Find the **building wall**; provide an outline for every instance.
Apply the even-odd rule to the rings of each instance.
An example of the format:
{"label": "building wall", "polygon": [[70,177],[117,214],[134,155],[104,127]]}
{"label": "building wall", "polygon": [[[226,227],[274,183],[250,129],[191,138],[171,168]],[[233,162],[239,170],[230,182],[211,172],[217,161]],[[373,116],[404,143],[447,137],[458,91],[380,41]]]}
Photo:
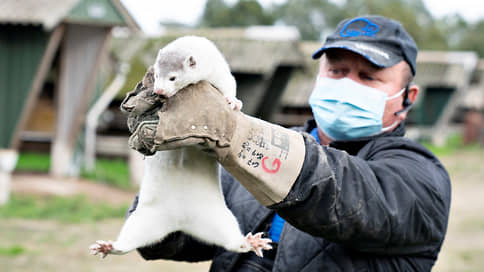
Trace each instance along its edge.
{"label": "building wall", "polygon": [[13,134],[20,117],[34,78],[46,46],[49,35],[49,33],[43,31],[41,26],[4,25],[0,25],[0,148],[8,148],[11,144]]}

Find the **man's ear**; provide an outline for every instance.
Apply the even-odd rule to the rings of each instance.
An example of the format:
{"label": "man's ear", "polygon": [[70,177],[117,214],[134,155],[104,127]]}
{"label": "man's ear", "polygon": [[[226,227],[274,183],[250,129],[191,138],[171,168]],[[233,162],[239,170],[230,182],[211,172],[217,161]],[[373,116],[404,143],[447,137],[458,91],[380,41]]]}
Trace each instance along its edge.
{"label": "man's ear", "polygon": [[406,119],[408,111],[413,103],[415,102],[417,96],[419,91],[419,87],[418,86],[414,84],[410,84],[408,88],[408,90],[407,99],[408,99],[410,103],[406,104],[405,101],[403,106],[405,107],[409,107],[405,110],[405,108],[399,113],[396,114],[398,118],[402,121],[405,119]]}
{"label": "man's ear", "polygon": [[418,85],[412,84],[411,84],[408,89],[408,99],[413,103],[415,103],[416,98],[419,92],[419,88]]}

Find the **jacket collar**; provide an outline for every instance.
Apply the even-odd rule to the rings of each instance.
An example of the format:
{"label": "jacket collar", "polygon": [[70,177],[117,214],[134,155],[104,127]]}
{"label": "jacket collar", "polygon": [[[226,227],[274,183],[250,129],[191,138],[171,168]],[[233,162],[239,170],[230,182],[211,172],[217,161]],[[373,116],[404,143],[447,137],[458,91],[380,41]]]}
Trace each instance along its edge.
{"label": "jacket collar", "polygon": [[[390,131],[380,134],[372,136],[355,139],[343,141],[335,141],[331,142],[329,146],[338,149],[343,150],[347,152],[352,155],[356,155],[360,149],[364,146],[369,142],[375,139],[383,137],[403,137],[405,134],[405,124],[403,120],[394,130]],[[316,123],[314,119],[311,119],[306,122],[304,126],[304,131],[309,132],[316,127]]]}

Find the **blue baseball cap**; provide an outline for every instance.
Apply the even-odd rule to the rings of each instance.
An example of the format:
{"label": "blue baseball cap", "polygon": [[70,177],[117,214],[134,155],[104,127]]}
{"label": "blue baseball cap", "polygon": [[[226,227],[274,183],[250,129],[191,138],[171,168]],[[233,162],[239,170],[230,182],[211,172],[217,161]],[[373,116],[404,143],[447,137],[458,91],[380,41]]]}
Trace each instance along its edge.
{"label": "blue baseball cap", "polygon": [[381,16],[373,15],[363,16],[350,19],[346,19],[339,23],[334,33],[328,36],[325,42],[321,48],[312,54],[312,59],[319,59],[326,50],[336,48],[344,49],[352,51],[361,55],[377,66],[382,67],[391,67],[404,59],[409,65],[414,76],[416,72],[416,59],[418,50],[415,42],[412,37],[408,34],[399,22]]}

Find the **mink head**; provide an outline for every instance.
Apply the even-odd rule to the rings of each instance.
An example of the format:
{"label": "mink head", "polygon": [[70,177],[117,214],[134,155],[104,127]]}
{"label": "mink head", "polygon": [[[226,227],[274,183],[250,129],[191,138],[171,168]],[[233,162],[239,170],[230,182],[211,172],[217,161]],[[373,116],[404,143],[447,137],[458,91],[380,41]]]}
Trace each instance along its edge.
{"label": "mink head", "polygon": [[197,64],[196,59],[192,55],[178,51],[170,51],[166,52],[161,49],[158,54],[154,67],[154,92],[169,98],[179,90],[194,82]]}

